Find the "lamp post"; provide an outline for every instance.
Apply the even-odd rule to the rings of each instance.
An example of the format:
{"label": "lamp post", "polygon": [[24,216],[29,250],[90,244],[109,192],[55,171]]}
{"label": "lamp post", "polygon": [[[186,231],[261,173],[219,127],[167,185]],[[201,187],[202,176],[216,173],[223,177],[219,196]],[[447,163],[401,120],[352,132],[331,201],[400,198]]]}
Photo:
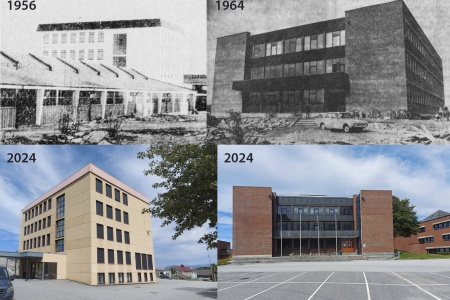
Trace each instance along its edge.
{"label": "lamp post", "polygon": [[317,213],[317,219],[318,233],[317,238],[318,236],[318,254],[320,257],[320,225],[319,220],[319,216]]}
{"label": "lamp post", "polygon": [[302,223],[301,221],[302,213],[300,213],[300,219],[299,228],[300,232],[299,236],[300,252],[300,257],[302,254],[302,244],[301,240],[302,236]]}
{"label": "lamp post", "polygon": [[338,250],[337,241],[337,211],[335,214],[335,226],[336,242],[336,256],[338,255],[338,251],[337,248]]}

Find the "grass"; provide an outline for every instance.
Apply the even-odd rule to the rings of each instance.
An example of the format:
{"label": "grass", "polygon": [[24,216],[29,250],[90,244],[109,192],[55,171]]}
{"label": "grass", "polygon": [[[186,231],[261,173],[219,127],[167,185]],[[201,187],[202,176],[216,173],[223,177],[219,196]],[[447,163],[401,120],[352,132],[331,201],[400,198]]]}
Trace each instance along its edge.
{"label": "grass", "polygon": [[416,253],[412,253],[404,251],[401,251],[400,254],[400,258],[398,259],[450,259],[450,255],[442,254],[428,254]]}
{"label": "grass", "polygon": [[218,266],[225,265],[229,264],[232,258],[231,255],[230,257],[218,260]]}

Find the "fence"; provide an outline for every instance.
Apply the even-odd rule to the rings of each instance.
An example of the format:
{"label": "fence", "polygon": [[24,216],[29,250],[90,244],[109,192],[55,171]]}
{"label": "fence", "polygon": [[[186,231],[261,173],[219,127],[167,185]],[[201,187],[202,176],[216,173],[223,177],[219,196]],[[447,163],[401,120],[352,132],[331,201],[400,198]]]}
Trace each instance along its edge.
{"label": "fence", "polygon": [[15,128],[16,122],[16,108],[14,107],[4,107],[0,108],[0,118],[1,127],[2,129],[11,128]]}

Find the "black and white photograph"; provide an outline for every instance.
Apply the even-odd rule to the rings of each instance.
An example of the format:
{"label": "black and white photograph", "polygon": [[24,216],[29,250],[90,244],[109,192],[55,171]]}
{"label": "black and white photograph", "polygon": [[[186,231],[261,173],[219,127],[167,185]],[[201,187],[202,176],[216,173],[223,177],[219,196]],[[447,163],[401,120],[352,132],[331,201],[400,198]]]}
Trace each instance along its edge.
{"label": "black and white photograph", "polygon": [[303,0],[269,1],[246,0],[234,2],[234,7],[225,7],[225,1],[208,1],[208,77],[210,89],[207,102],[212,112],[208,120],[208,142],[219,144],[448,144],[450,135],[448,102],[450,91],[443,83],[449,79],[450,55],[450,43],[446,36],[450,23],[449,13],[450,3],[438,0],[423,1],[415,0],[394,1],[378,0],[329,0],[323,1]]}
{"label": "black and white photograph", "polygon": [[206,2],[199,0],[186,1],[176,0],[133,0],[129,1],[107,0],[41,0],[37,1],[1,1],[1,36],[0,59],[1,66],[0,139],[1,144],[137,144],[152,143],[199,144],[206,138]]}

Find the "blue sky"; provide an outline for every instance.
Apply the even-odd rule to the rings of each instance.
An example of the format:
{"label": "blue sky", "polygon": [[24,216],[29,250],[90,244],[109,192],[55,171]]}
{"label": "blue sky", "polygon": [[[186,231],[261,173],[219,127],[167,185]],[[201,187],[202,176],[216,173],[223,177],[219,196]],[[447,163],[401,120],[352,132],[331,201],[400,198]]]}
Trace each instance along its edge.
{"label": "blue sky", "polygon": [[[137,160],[137,152],[146,150],[147,146],[0,146],[0,250],[9,251],[17,251],[20,226],[20,213],[25,206],[68,177],[89,163],[91,163],[152,199],[163,189],[152,189],[152,183],[163,181],[155,176],[145,176],[143,172],[147,169],[149,160]],[[153,239],[155,250],[155,263],[157,267],[182,264],[187,265],[209,264],[208,257],[209,253],[212,262],[216,262],[216,251],[207,251],[205,245],[196,242],[207,230],[207,226],[189,231],[174,241],[170,238],[174,234],[173,226],[160,227],[162,219],[152,218],[153,234]],[[7,163],[7,153],[35,153],[36,163]]]}
{"label": "blue sky", "polygon": [[[218,146],[218,195],[219,239],[231,241],[232,235],[232,186],[271,186],[276,194],[316,194],[332,196],[352,196],[361,190],[380,189],[392,190],[394,195],[401,199],[408,198],[415,207],[419,220],[440,209],[450,213],[450,146],[373,146],[350,146],[312,145],[286,146],[271,145],[267,146]],[[253,153],[253,163],[224,163],[226,153]]]}

